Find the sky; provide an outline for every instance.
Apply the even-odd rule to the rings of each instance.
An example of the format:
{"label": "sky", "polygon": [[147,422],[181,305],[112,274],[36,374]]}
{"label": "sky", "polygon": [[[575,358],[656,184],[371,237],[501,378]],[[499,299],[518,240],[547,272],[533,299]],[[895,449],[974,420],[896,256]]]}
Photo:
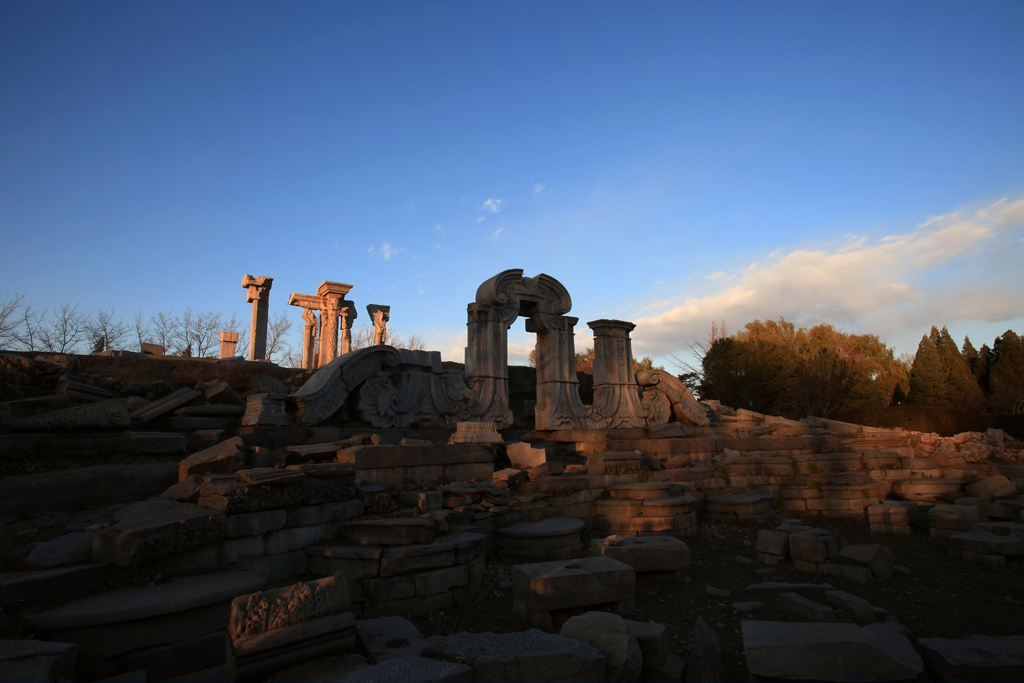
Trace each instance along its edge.
{"label": "sky", "polygon": [[[912,352],[933,324],[981,345],[1008,329],[1024,330],[1024,2],[574,2],[65,2],[2,0],[0,21],[0,300],[20,294],[38,311],[71,301],[87,312],[114,307],[119,315],[214,311],[248,320],[243,275],[271,275],[270,313],[294,317],[292,344],[297,347],[302,311],[286,304],[291,292],[312,293],[324,279],[348,283],[363,325],[366,303],[391,305],[391,329],[418,336],[447,360],[462,361],[467,311],[479,284],[507,268],[555,277],[572,294],[578,352],[592,343],[587,321],[605,318],[634,321],[633,351],[669,368],[720,319],[734,332],[751,320],[785,318],[803,327],[827,322],[846,332],[876,334],[899,353]],[[510,363],[525,363],[534,339],[517,320],[509,334]]]}

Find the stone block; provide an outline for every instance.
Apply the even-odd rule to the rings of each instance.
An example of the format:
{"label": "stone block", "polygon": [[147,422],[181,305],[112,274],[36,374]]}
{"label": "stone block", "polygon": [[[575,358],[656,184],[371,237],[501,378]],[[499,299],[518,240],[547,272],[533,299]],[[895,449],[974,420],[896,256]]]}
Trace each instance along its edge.
{"label": "stone block", "polygon": [[397,616],[358,620],[355,625],[357,641],[361,651],[372,661],[380,662],[401,657],[419,657],[425,640],[423,636],[407,618]]}
{"label": "stone block", "polygon": [[361,516],[364,512],[364,503],[357,498],[351,500],[319,505],[298,507],[287,510],[287,527],[293,527],[309,526],[324,524],[352,519]]}
{"label": "stone block", "polygon": [[973,530],[949,537],[949,548],[983,554],[1014,556],[1024,555],[1024,537],[1012,534],[1002,535],[980,530]]}
{"label": "stone block", "polygon": [[438,491],[407,491],[399,494],[399,504],[403,507],[412,508],[424,513],[436,512],[442,509],[442,494]]}
{"label": "stone block", "polygon": [[768,513],[774,508],[774,499],[772,495],[750,493],[746,494],[730,494],[706,499],[709,513],[743,515],[759,515]]}
{"label": "stone block", "polygon": [[305,548],[333,535],[334,525],[327,524],[303,527],[285,528],[268,534],[266,540],[266,555],[272,555],[286,553]]}
{"label": "stone block", "polygon": [[607,545],[603,539],[591,539],[591,556],[605,555],[630,566],[637,572],[660,571],[677,571],[686,569],[690,564],[690,552],[688,546],[681,540],[668,536],[642,536],[623,539],[620,545]]}
{"label": "stone block", "polygon": [[37,640],[0,640],[0,678],[4,681],[44,681],[48,683],[54,681],[75,680],[75,667],[78,655],[78,645],[71,643],[42,642]]}
{"label": "stone block", "polygon": [[839,556],[849,562],[869,568],[874,575],[880,579],[887,580],[892,577],[894,563],[892,555],[888,549],[876,544],[859,544],[855,545],[848,545],[840,550]]}
{"label": "stone block", "polygon": [[599,556],[563,562],[559,561],[520,565],[513,566],[513,595],[531,610],[546,612],[551,610],[596,605],[635,599],[635,572],[629,565],[605,556]]}
{"label": "stone block", "polygon": [[914,679],[923,672],[923,664],[906,638],[896,633],[874,633],[866,628],[844,623],[798,623],[746,620],[741,623],[745,656],[750,673],[761,678],[831,681],[896,681]]}
{"label": "stone block", "polygon": [[466,564],[413,574],[412,577],[414,582],[416,595],[420,597],[425,597],[449,591],[453,588],[468,586],[469,580],[469,572]]}
{"label": "stone block", "polygon": [[476,681],[502,680],[548,682],[563,681],[600,681],[606,679],[606,660],[599,650],[592,646],[574,639],[531,629],[523,632],[505,634],[485,633],[464,633],[430,637],[424,645],[423,656],[446,660],[464,662],[473,668]]}
{"label": "stone block", "polygon": [[190,550],[221,539],[227,535],[227,521],[223,514],[191,504],[154,498],[127,506],[114,513],[115,524],[96,533],[93,539],[92,555],[96,561],[112,563],[124,567]]}
{"label": "stone block", "polygon": [[308,567],[307,555],[301,549],[291,552],[267,556],[258,558],[244,559],[238,561],[237,566],[242,569],[258,573],[268,582],[276,582],[300,576],[305,573]]}
{"label": "stone block", "polygon": [[281,509],[257,512],[227,515],[228,537],[233,538],[263,534],[283,528],[288,518],[288,511]]}
{"label": "stone block", "polygon": [[339,523],[338,533],[344,538],[361,545],[399,545],[432,543],[436,534],[436,525],[432,519],[403,518],[390,519],[364,520]]}
{"label": "stone block", "polygon": [[333,615],[350,613],[351,605],[347,584],[341,574],[311,581],[305,581],[278,588],[263,590],[239,596],[232,601],[227,633],[235,645],[236,652],[242,653],[256,648],[240,647],[240,641],[259,635]]}
{"label": "stone block", "polygon": [[829,532],[819,529],[810,530],[790,535],[789,542],[790,556],[795,560],[801,560],[820,563],[837,558],[839,551],[839,540]]}
{"label": "stone block", "polygon": [[763,529],[759,531],[755,549],[760,553],[767,553],[778,556],[786,557],[789,553],[789,540],[790,534],[783,531]]}
{"label": "stone block", "polygon": [[709,627],[703,617],[698,617],[695,623],[693,642],[690,653],[690,660],[686,672],[686,682],[721,681],[726,680],[723,658],[723,646],[720,638],[714,630]]}
{"label": "stone block", "polygon": [[872,578],[872,573],[870,569],[866,567],[849,564],[844,564],[833,562],[827,562],[819,565],[818,570],[825,575],[843,578],[861,584],[868,584]]}
{"label": "stone block", "polygon": [[778,601],[781,608],[786,611],[800,616],[810,621],[819,622],[831,622],[836,621],[834,609],[793,592],[786,592],[778,594]]}
{"label": "stone block", "polygon": [[369,579],[362,584],[363,596],[367,601],[376,603],[408,598],[416,596],[416,585],[412,576],[394,576],[392,577],[382,577]]}
{"label": "stone block", "polygon": [[262,557],[266,552],[266,539],[262,536],[248,536],[240,538],[228,539],[219,544],[220,550],[217,563],[218,566],[232,565],[242,559]]}
{"label": "stone block", "polygon": [[672,654],[668,655],[664,664],[659,669],[652,669],[645,667],[643,670],[643,679],[644,683],[679,683],[682,679],[684,670],[686,669],[686,662],[681,657]]}
{"label": "stone block", "polygon": [[133,651],[125,655],[122,660],[123,664],[129,668],[145,671],[146,680],[165,681],[180,677],[189,677],[196,672],[232,664],[232,657],[228,640],[224,631],[218,631],[185,640]]}
{"label": "stone block", "polygon": [[950,547],[948,550],[950,556],[956,558],[971,562],[986,564],[990,566],[1006,566],[1007,562],[1006,557],[1002,555],[980,553],[960,548]]}
{"label": "stone block", "polygon": [[438,542],[431,544],[387,547],[382,550],[380,558],[380,575],[384,577],[408,574],[444,567],[448,567],[456,563],[455,544]]}
{"label": "stone block", "polygon": [[965,485],[970,496],[991,499],[1004,497],[1012,495],[1016,493],[1016,485],[1011,482],[1005,475],[1000,474]]}
{"label": "stone block", "polygon": [[636,639],[640,648],[643,660],[643,668],[650,670],[661,670],[667,662],[670,653],[671,643],[667,627],[663,624],[652,622],[644,622],[625,620],[629,634]]}
{"label": "stone block", "polygon": [[638,473],[641,468],[641,454],[637,451],[607,451],[592,453],[587,456],[587,470],[589,475],[609,475]]}
{"label": "stone block", "polygon": [[604,612],[587,612],[581,615],[574,616],[567,620],[561,629],[559,635],[586,643],[598,649],[605,657],[607,681],[624,682],[639,681],[643,665],[643,659],[638,640],[631,635],[627,623],[620,616]]}
{"label": "stone block", "polygon": [[963,531],[967,531],[973,528],[975,524],[981,521],[979,509],[975,506],[952,505],[946,504],[937,504],[928,511],[929,528]]}

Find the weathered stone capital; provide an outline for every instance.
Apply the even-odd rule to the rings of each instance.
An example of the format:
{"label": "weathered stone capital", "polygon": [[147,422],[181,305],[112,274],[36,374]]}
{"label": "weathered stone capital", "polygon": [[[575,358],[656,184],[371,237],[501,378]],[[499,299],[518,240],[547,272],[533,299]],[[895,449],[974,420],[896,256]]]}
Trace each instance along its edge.
{"label": "weathered stone capital", "polygon": [[261,276],[256,277],[246,274],[242,280],[241,287],[248,289],[247,298],[247,302],[259,301],[267,301],[269,298],[269,293],[272,287],[273,277]]}

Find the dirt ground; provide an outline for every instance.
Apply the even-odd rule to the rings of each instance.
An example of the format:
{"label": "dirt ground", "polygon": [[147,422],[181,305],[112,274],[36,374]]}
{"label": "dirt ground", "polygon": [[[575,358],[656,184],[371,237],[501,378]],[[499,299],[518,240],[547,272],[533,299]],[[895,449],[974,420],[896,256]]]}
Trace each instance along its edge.
{"label": "dirt ground", "polygon": [[[863,585],[844,579],[800,572],[783,566],[775,574],[761,575],[754,573],[765,565],[743,563],[738,557],[754,558],[758,528],[726,526],[701,522],[698,538],[687,540],[692,555],[688,583],[675,578],[639,575],[637,585],[635,620],[664,623],[669,627],[678,655],[688,660],[695,620],[701,616],[722,639],[727,680],[742,681],[753,680],[745,665],[740,628],[742,618],[778,621],[799,621],[799,617],[780,610],[774,594],[744,591],[751,584],[763,581],[828,583],[884,609],[910,629],[912,642],[921,637],[959,638],[968,635],[1024,635],[1024,587],[1021,563],[999,568],[948,558],[945,539],[932,539],[919,529],[913,536],[872,535],[864,524],[839,520],[805,516],[804,523],[830,530],[848,543],[879,543],[892,549],[898,564],[909,568],[910,576],[898,575],[891,580]],[[482,590],[470,605],[411,619],[425,636],[469,632],[510,632],[528,629],[526,622],[512,613],[511,564],[492,557],[487,566]],[[731,603],[761,600],[766,606],[745,616],[732,608]],[[731,591],[731,597],[721,598],[706,594],[707,585]],[[562,614],[555,621],[555,631],[570,614]]]}

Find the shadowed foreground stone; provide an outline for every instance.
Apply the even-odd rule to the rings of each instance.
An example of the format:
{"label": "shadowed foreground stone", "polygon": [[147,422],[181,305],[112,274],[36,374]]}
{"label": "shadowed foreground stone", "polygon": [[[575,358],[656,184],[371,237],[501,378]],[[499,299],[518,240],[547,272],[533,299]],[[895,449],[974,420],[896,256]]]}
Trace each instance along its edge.
{"label": "shadowed foreground stone", "polygon": [[935,670],[939,680],[952,681],[1024,681],[1024,636],[1009,636],[997,637],[972,635],[962,639],[922,638],[918,641],[931,668]]}
{"label": "shadowed foreground stone", "polygon": [[606,657],[606,679],[609,683],[621,681],[627,682],[640,680],[643,661],[641,650],[637,639],[630,634],[627,622],[619,616],[605,612],[588,612],[571,618],[561,627],[560,635],[578,640],[593,646]]}
{"label": "shadowed foreground stone", "polygon": [[716,682],[725,680],[725,673],[722,658],[722,645],[719,636],[710,628],[702,617],[698,617],[695,623],[693,645],[691,649],[689,664],[686,669],[686,676],[685,680],[689,683],[698,682]]}
{"label": "shadowed foreground stone", "polygon": [[432,636],[424,644],[423,655],[444,660],[464,662],[473,668],[476,680],[500,682],[535,682],[605,681],[606,659],[596,648],[576,640],[534,629],[528,631],[506,634],[484,633],[462,633],[446,636]]}
{"label": "shadowed foreground stone", "polygon": [[798,623],[745,620],[741,623],[748,669],[755,676],[780,679],[832,681],[894,681],[914,679],[923,671],[923,663],[904,635],[886,628],[863,628],[849,623]]}
{"label": "shadowed foreground stone", "polygon": [[464,664],[417,657],[396,657],[376,665],[367,667],[340,679],[340,683],[470,683],[474,681],[473,668]]}

